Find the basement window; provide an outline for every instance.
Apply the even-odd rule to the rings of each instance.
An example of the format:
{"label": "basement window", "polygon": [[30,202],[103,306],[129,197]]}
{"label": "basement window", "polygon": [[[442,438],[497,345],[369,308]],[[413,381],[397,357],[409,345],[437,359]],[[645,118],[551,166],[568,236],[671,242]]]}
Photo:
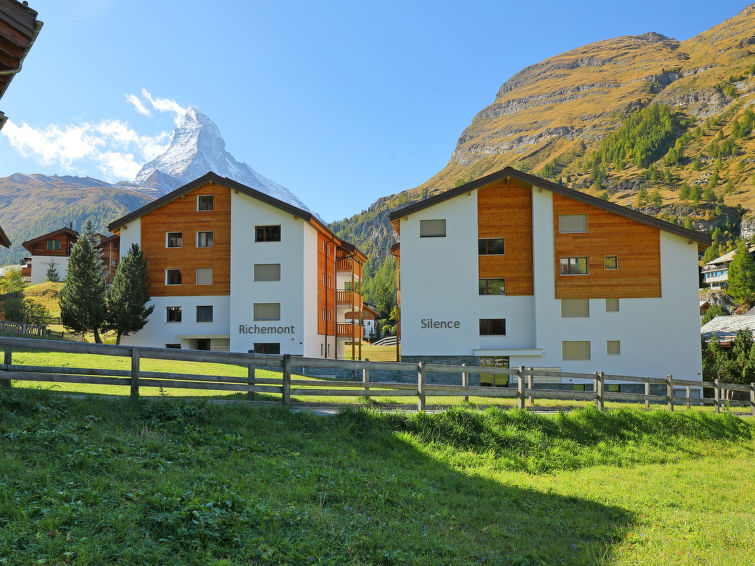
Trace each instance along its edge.
{"label": "basement window", "polygon": [[254,343],[254,353],[261,354],[271,354],[276,355],[280,354],[280,343]]}

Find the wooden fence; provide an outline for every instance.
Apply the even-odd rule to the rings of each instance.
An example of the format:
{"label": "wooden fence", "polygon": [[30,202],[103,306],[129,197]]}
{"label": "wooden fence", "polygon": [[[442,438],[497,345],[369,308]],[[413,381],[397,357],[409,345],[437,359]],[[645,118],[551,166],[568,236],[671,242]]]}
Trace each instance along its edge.
{"label": "wooden fence", "polygon": [[[319,397],[378,397],[383,398],[416,397],[418,410],[425,411],[428,396],[445,397],[514,398],[519,409],[534,405],[536,399],[593,401],[599,410],[604,410],[607,401],[644,403],[646,409],[652,403],[664,403],[672,412],[675,406],[713,405],[717,412],[728,406],[750,407],[755,416],[755,382],[749,385],[677,379],[670,375],[663,378],[643,377],[609,374],[603,372],[581,373],[547,371],[525,367],[504,368],[418,363],[354,361],[296,357],[289,355],[271,355],[106,345],[0,336],[0,347],[4,352],[3,363],[0,367],[0,383],[9,386],[12,380],[128,386],[132,397],[139,397],[140,387],[177,388],[247,393],[250,400],[258,393],[279,394],[283,405],[289,404],[292,396]],[[13,350],[94,354],[130,359],[130,370],[20,365],[13,363]],[[240,366],[246,369],[244,376],[192,374],[146,371],[141,368],[141,359],[175,360]],[[304,377],[292,379],[293,368],[311,368],[355,371],[362,380],[317,379]],[[470,374],[504,375],[515,382],[516,387],[470,386]],[[593,391],[583,391],[546,388],[553,380],[567,378],[592,381]],[[371,372],[386,372],[416,373],[416,382],[370,381]],[[609,392],[605,386],[617,383],[638,383],[644,385],[644,393]],[[458,384],[428,383],[427,374],[454,374],[459,376]],[[258,367],[280,371],[280,377],[256,377]],[[692,390],[713,389],[713,398],[693,397]],[[725,400],[726,392],[743,393],[750,399]],[[651,394],[650,385],[663,386],[665,394]],[[674,395],[674,387],[685,391],[682,397]],[[539,378],[545,387],[534,387]]]}
{"label": "wooden fence", "polygon": [[27,334],[35,336],[56,336],[63,337],[63,332],[50,331],[46,326],[31,325],[24,323],[19,323],[2,320],[0,323],[0,332],[12,332],[18,334]]}

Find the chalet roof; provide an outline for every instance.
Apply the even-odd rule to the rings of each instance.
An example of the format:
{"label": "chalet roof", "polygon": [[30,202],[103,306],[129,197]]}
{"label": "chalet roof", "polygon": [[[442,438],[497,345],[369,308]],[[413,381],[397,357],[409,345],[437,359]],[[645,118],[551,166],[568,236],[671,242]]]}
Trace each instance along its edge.
{"label": "chalet roof", "polygon": [[124,225],[169,203],[183,195],[208,183],[214,183],[242,193],[284,211],[308,222],[331,237],[342,247],[356,254],[364,262],[367,257],[351,243],[339,238],[310,212],[294,206],[255,189],[226,177],[222,177],[213,172],[208,173],[190,182],[112,222],[108,226],[108,231],[115,232]]}
{"label": "chalet roof", "polygon": [[394,228],[398,232],[398,223],[400,218],[411,214],[502,179],[513,179],[526,184],[544,188],[565,196],[606,210],[631,219],[689,239],[698,242],[699,247],[708,247],[711,243],[711,237],[706,234],[684,228],[670,222],[664,221],[629,208],[612,203],[584,193],[523,172],[508,166],[499,171],[420,201],[412,203],[389,212],[389,218]]}
{"label": "chalet roof", "polygon": [[[21,69],[23,61],[35,40],[43,24],[42,22],[36,19],[38,14],[24,3],[13,0],[1,0],[0,5],[0,98],[2,97],[13,78]],[[7,117],[0,111],[0,129],[4,124]]]}
{"label": "chalet roof", "polygon": [[377,317],[379,316],[378,310],[370,305],[366,303],[363,303],[363,310],[365,310],[370,312]]}
{"label": "chalet roof", "polygon": [[30,249],[37,243],[41,241],[45,240],[61,235],[65,234],[69,235],[74,238],[78,238],[79,234],[78,232],[68,227],[65,227],[60,229],[37,237],[26,241],[22,243],[22,246],[31,252],[34,250]]}
{"label": "chalet roof", "polygon": [[734,337],[738,330],[748,330],[751,332],[755,331],[755,315],[751,314],[737,315],[717,316],[701,327],[701,334],[704,339],[711,339],[715,333],[719,339],[730,338]]}
{"label": "chalet roof", "polygon": [[[715,266],[731,262],[737,250],[735,249],[728,252],[717,258],[716,258],[705,264],[705,266]],[[748,248],[751,253],[755,252],[755,245]]]}

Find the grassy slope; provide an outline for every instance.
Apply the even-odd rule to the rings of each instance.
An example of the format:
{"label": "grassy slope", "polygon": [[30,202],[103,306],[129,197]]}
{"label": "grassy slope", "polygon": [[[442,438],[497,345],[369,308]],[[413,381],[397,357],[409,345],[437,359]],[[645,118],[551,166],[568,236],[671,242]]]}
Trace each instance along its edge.
{"label": "grassy slope", "polygon": [[217,407],[161,401],[62,400],[39,392],[0,392],[0,563],[138,563],[217,564],[246,563],[392,564],[691,563],[741,564],[753,561],[753,426],[736,417],[622,412],[606,416],[590,410],[554,419],[515,413],[453,411],[439,415],[406,416],[359,412],[328,418],[279,410],[256,410],[247,406]]}

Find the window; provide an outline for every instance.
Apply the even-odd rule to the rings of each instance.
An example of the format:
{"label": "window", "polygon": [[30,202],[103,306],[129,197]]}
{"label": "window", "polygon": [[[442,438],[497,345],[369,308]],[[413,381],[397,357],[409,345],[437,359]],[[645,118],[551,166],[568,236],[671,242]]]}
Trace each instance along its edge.
{"label": "window", "polygon": [[324,307],[322,310],[322,320],[326,320],[326,310]]}
{"label": "window", "polygon": [[478,241],[478,255],[500,255],[504,254],[504,238],[480,238]]}
{"label": "window", "polygon": [[505,279],[483,278],[485,279],[479,279],[479,295],[505,295]]}
{"label": "window", "polygon": [[280,303],[254,303],[253,309],[254,311],[254,321],[275,320],[280,320]]}
{"label": "window", "polygon": [[609,270],[618,270],[618,256],[604,256],[604,269]]}
{"label": "window", "polygon": [[165,348],[172,349],[181,349],[181,344],[177,344],[175,343],[173,344],[165,344]]}
{"label": "window", "polygon": [[182,281],[181,269],[166,269],[166,285],[181,285]]}
{"label": "window", "polygon": [[278,242],[281,241],[281,225],[272,225],[268,226],[255,226],[255,242],[269,242],[274,241]]}
{"label": "window", "polygon": [[195,342],[195,349],[198,350],[204,350],[208,351],[211,350],[211,339],[197,339]]}
{"label": "window", "polygon": [[166,308],[166,322],[182,322],[182,307],[178,306],[170,306]]}
{"label": "window", "polygon": [[53,251],[55,250],[59,250],[60,248],[60,241],[58,240],[47,240],[47,250]]}
{"label": "window", "polygon": [[213,281],[213,268],[196,268],[196,285],[212,285]]}
{"label": "window", "polygon": [[254,353],[263,354],[280,354],[280,343],[254,343]]}
{"label": "window", "polygon": [[480,319],[479,323],[480,335],[506,335],[506,323],[505,319]]}
{"label": "window", "polygon": [[197,236],[196,247],[213,247],[214,232],[209,231],[207,232],[197,232]]}
{"label": "window", "polygon": [[178,248],[182,247],[182,232],[167,232],[166,235],[166,248]]}
{"label": "window", "polygon": [[584,215],[559,215],[559,233],[587,233],[587,216],[583,214]]}
{"label": "window", "polygon": [[570,257],[568,258],[560,258],[560,275],[584,275],[588,274],[588,257]]}
{"label": "window", "polygon": [[590,360],[590,341],[562,341],[562,360]]}
{"label": "window", "polygon": [[561,317],[589,317],[589,299],[561,299]]}
{"label": "window", "polygon": [[280,264],[254,264],[254,281],[281,281],[280,272]]}
{"label": "window", "polygon": [[197,211],[210,211],[214,210],[214,197],[211,195],[198,195],[197,198]]}
{"label": "window", "polygon": [[607,355],[617,356],[620,355],[620,340],[607,340]]}
{"label": "window", "polygon": [[213,322],[213,306],[196,306],[196,322]]}
{"label": "window", "polygon": [[619,299],[617,298],[606,298],[606,312],[619,312]]}
{"label": "window", "polygon": [[420,237],[446,237],[446,219],[435,219],[433,220],[420,220]]}

